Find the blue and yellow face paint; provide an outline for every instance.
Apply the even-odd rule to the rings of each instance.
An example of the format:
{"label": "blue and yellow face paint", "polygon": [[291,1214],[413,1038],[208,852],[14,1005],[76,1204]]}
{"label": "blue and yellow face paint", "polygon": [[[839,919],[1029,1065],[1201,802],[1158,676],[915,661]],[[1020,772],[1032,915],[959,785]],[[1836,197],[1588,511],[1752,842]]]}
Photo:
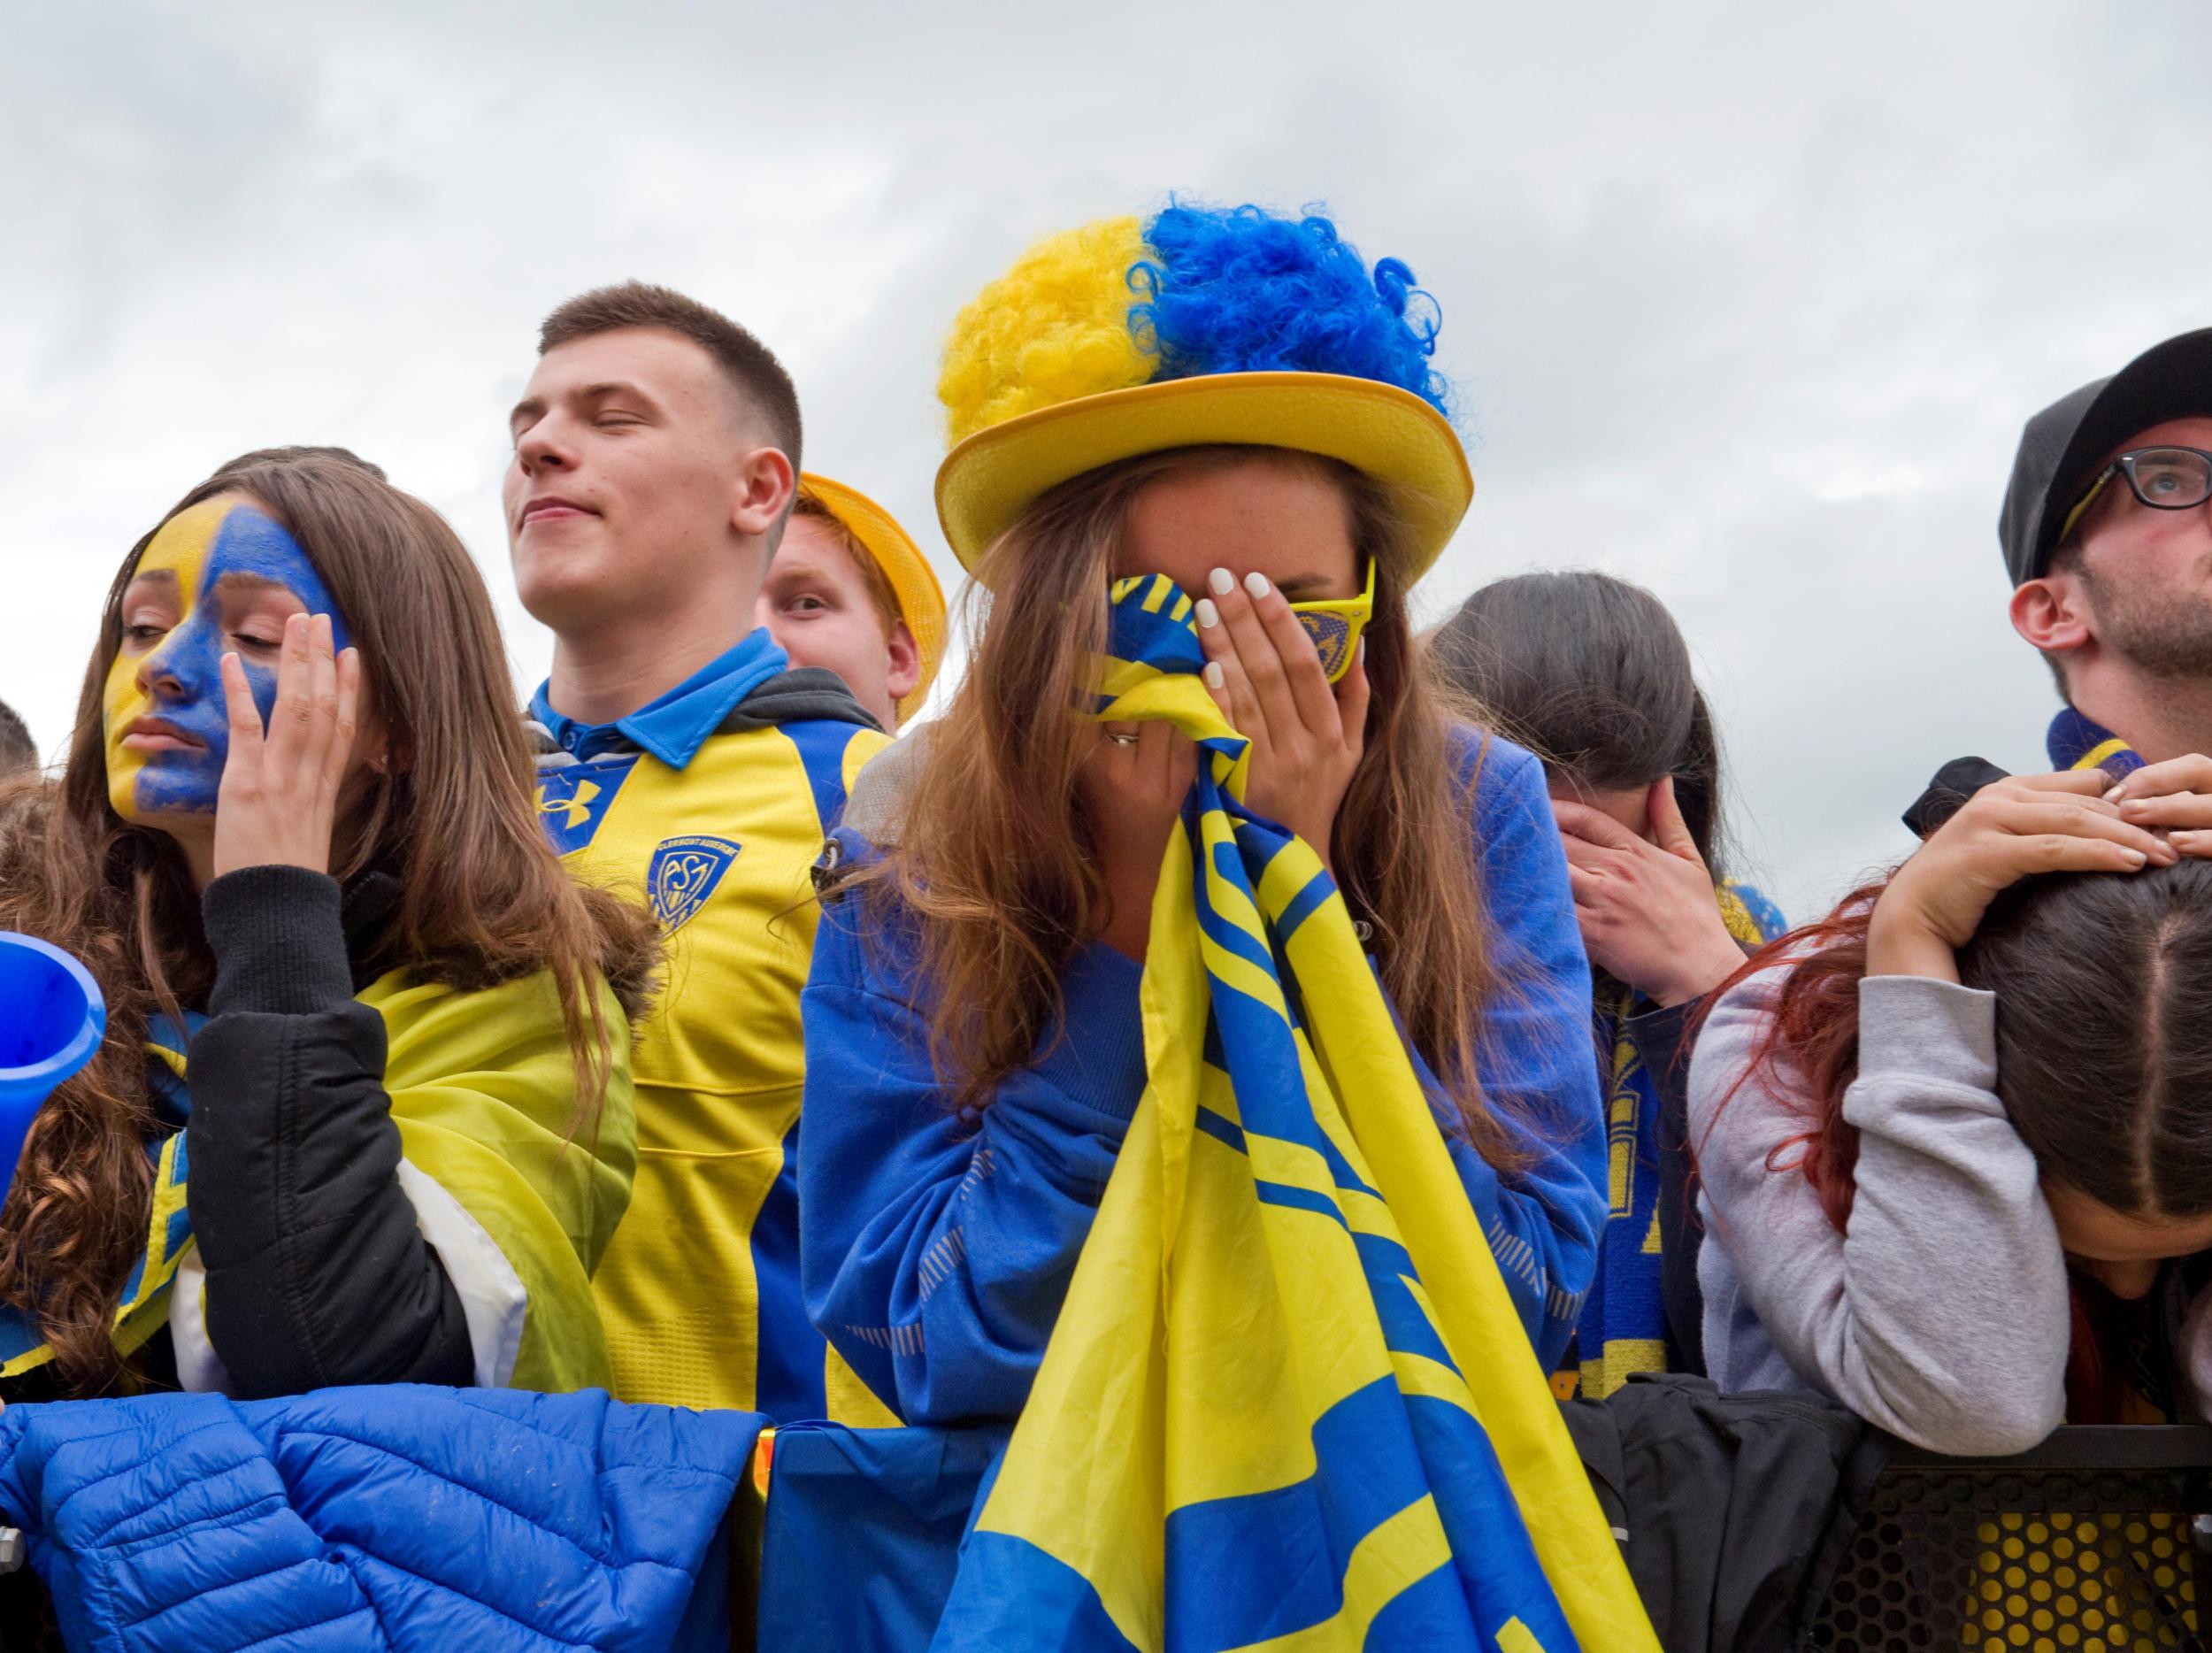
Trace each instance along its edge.
{"label": "blue and yellow face paint", "polygon": [[212,815],[227,751],[228,727],[219,669],[222,653],[238,652],[265,725],[275,702],[277,659],[286,618],[301,611],[331,615],[335,650],[349,647],[347,627],[320,577],[296,539],[258,505],[232,494],[192,505],[165,522],[147,545],[119,607],[120,644],[104,688],[104,727],[110,803],[125,819],[150,824],[164,817]]}

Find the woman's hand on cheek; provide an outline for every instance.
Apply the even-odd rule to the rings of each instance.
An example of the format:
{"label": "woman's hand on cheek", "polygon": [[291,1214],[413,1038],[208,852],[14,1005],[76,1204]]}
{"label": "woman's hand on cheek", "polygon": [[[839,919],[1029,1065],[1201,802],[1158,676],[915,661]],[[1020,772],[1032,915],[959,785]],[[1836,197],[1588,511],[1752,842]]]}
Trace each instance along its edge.
{"label": "woman's hand on cheek", "polygon": [[1294,832],[1329,862],[1334,820],[1363,754],[1370,698],[1363,646],[1340,682],[1329,683],[1316,648],[1278,588],[1256,573],[1240,584],[1226,570],[1215,570],[1197,610],[1207,687],[1225,716],[1251,743],[1244,802],[1250,809]]}
{"label": "woman's hand on cheek", "polygon": [[359,657],[351,648],[334,657],[330,617],[295,615],[288,620],[277,672],[276,696],[265,731],[245,666],[235,653],[225,654],[220,664],[229,727],[229,748],[217,800],[212,870],[216,877],[246,867],[283,864],[328,872],[336,801],[354,740],[359,686]]}
{"label": "woman's hand on cheek", "polygon": [[1096,745],[1079,773],[1077,785],[1085,819],[1089,824],[1110,909],[1100,938],[1130,957],[1142,960],[1149,928],[1149,910],[1169,837],[1196,777],[1197,747],[1188,737],[1165,720],[1150,720],[1137,724],[1101,726]]}
{"label": "woman's hand on cheek", "polygon": [[1900,868],[1877,902],[1869,932],[1868,973],[1958,980],[1955,954],[1970,939],[1997,894],[2025,876],[2058,872],[2134,872],[2148,865],[2172,865],[2178,852],[2154,834],[2124,819],[2118,806],[2100,796],[2110,782],[2100,771],[2010,778],[1984,786]]}
{"label": "woman's hand on cheek", "polygon": [[1745,955],[1729,934],[1716,899],[1715,885],[1675,802],[1671,777],[1650,788],[1646,809],[1658,842],[1648,842],[1594,808],[1558,799],[1553,804],[1566,850],[1578,925],[1593,963],[1663,1008],[1700,997],[1742,965]]}

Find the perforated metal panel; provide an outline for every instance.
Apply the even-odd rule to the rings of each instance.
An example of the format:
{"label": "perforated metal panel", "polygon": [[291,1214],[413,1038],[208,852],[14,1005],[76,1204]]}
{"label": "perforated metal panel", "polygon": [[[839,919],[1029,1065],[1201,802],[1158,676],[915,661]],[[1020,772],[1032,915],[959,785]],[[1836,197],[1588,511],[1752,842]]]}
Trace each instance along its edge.
{"label": "perforated metal panel", "polygon": [[1900,1447],[1858,1528],[1811,1645],[1837,1653],[1966,1649],[1981,1653],[2203,1653],[2198,1592],[2212,1585],[2212,1557],[2200,1546],[2194,1518],[2212,1509],[2212,1429],[2193,1428],[2063,1429],[2035,1454],[2008,1460],[1949,1459]]}

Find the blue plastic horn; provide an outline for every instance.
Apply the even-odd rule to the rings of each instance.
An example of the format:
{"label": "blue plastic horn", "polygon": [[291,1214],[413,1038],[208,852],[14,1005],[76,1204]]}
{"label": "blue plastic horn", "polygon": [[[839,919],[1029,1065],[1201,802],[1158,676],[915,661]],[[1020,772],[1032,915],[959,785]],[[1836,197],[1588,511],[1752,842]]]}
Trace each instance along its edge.
{"label": "blue plastic horn", "polygon": [[47,942],[17,933],[0,931],[0,1198],[12,1178],[32,1119],[50,1094],[89,1062],[104,1036],[106,1017],[104,997],[92,978],[75,957]]}

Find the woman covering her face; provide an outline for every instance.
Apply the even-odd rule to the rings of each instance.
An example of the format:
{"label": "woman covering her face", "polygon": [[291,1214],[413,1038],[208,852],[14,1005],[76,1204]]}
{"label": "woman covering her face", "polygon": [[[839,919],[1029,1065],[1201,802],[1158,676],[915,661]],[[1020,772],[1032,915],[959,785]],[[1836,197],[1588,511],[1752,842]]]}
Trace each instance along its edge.
{"label": "woman covering her face", "polygon": [[1695,1047],[1687,1102],[1709,1230],[1700,1259],[1708,1369],[1723,1388],[1822,1390],[1887,1431],[1945,1453],[2023,1451],[2062,1423],[2183,1421],[2212,1403],[2212,1309],[2200,1254],[2212,1248],[2212,888],[2206,834],[2154,831],[2200,811],[2212,764],[2197,756],[2136,770],[2119,785],[2098,769],[2004,779],[1981,788],[1886,882],[1855,892],[1827,919],[1780,939],[1717,998]]}
{"label": "woman covering her face", "polygon": [[32,1126],[0,1219],[0,1395],[88,1395],[137,1381],[264,1396],[338,1384],[407,1380],[565,1389],[606,1382],[608,1360],[588,1276],[626,1203],[634,1152],[627,1040],[658,957],[648,919],[565,878],[540,834],[500,636],[480,577],[443,520],[348,455],[290,450],[246,457],[194,489],[126,558],[108,596],[64,780],[0,793],[0,925],[59,944],[84,962],[107,999],[107,1036],[91,1064],[47,1100]]}
{"label": "woman covering her face", "polygon": [[[1173,206],[1149,221],[1105,220],[1042,242],[963,313],[940,384],[956,442],[938,484],[949,537],[990,595],[969,675],[933,739],[880,757],[854,794],[844,850],[864,868],[827,907],[805,1003],[808,1065],[801,1257],[810,1313],[871,1390],[910,1423],[1014,1417],[1024,1405],[1148,1080],[1143,977],[1165,848],[1187,818],[1203,755],[1184,728],[1148,710],[1152,666],[1100,664],[1149,625],[1240,738],[1243,809],[1303,839],[1333,874],[1394,1011],[1379,1034],[1411,1053],[1456,1173],[1530,1340],[1550,1360],[1570,1335],[1605,1215],[1603,1133],[1587,1027],[1589,980],[1540,765],[1524,750],[1458,722],[1416,669],[1405,593],[1448,539],[1471,490],[1428,362],[1435,325],[1402,264],[1365,268],[1326,220]],[[1254,937],[1217,927],[1204,919],[1219,1009]],[[1211,1065],[1240,1036],[1227,1019],[1210,1032]],[[1202,1111],[1199,1128],[1240,1142],[1236,1127]],[[1294,902],[1271,930],[1280,945],[1300,919]]]}
{"label": "woman covering her face", "polygon": [[1694,1273],[1700,1237],[1688,1208],[1692,1183],[1685,1116],[1689,1029],[1707,993],[1742,968],[1746,947],[1770,940],[1787,927],[1764,895],[1720,873],[1722,766],[1713,721],[1675,619],[1651,592],[1593,570],[1513,575],[1479,588],[1428,640],[1430,665],[1542,757],[1570,863],[1578,922],[1598,977],[1591,1019],[1609,1099],[1610,1206],[1595,1279],[1556,1388],[1602,1400],[1636,1372],[1701,1371],[1701,1315]]}

